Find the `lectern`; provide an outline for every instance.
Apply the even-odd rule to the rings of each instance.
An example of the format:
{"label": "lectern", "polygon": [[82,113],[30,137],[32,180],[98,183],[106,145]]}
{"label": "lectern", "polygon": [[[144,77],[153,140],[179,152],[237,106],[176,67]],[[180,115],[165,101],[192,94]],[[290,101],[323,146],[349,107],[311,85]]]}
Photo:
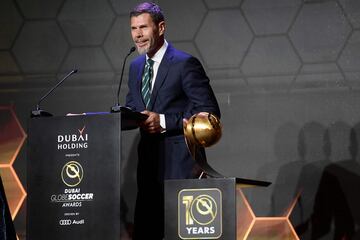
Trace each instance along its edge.
{"label": "lectern", "polygon": [[249,217],[244,209],[244,202],[242,197],[240,188],[244,187],[263,186],[269,186],[270,182],[261,181],[239,178],[224,178],[187,179],[177,180],[166,180],[165,185],[165,240],[191,239],[195,240],[204,239],[239,240],[244,238]]}
{"label": "lectern", "polygon": [[137,127],[136,122],[142,119],[140,113],[126,113],[98,114],[74,116],[52,117],[32,118],[29,123],[28,158],[27,181],[28,185],[27,210],[27,240],[77,240],[81,239],[94,240],[113,240],[120,239],[120,204],[121,200],[120,187],[121,131]]}

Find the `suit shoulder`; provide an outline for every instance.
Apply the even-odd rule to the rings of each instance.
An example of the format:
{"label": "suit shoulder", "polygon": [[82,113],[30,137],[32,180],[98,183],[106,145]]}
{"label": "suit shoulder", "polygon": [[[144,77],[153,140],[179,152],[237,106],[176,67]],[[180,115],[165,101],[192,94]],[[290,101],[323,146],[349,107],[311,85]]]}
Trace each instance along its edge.
{"label": "suit shoulder", "polygon": [[192,64],[198,65],[202,65],[200,61],[194,56],[190,54],[180,50],[173,48],[172,47],[170,55],[171,53],[172,62],[175,63]]}
{"label": "suit shoulder", "polygon": [[187,60],[191,58],[194,58],[194,56],[190,55],[190,54],[180,50],[173,48],[173,55],[175,59],[182,60]]}

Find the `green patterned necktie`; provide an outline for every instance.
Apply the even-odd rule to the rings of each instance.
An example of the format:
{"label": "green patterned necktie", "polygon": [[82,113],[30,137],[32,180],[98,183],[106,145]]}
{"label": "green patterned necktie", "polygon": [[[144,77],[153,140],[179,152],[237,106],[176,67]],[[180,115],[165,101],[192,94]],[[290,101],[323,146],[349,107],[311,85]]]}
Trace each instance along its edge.
{"label": "green patterned necktie", "polygon": [[142,79],[142,88],[141,90],[142,96],[146,107],[147,109],[150,102],[151,94],[150,90],[151,88],[151,81],[153,73],[153,66],[154,62],[153,60],[149,58],[146,63]]}

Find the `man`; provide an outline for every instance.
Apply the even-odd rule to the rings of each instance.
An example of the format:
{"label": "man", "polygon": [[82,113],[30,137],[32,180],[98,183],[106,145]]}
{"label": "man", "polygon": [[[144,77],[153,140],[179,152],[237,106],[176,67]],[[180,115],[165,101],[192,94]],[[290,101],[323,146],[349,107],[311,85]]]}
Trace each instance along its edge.
{"label": "man", "polygon": [[126,98],[126,106],[136,111],[139,111],[149,116],[146,120],[140,124],[141,137],[138,148],[138,156],[139,160],[137,174],[138,190],[135,213],[135,220],[134,239],[139,240],[152,239],[150,240],[163,239],[164,235],[164,195],[163,188],[165,179],[178,179],[193,178],[199,176],[199,171],[187,148],[183,134],[183,119],[187,119],[197,112],[210,112],[220,117],[220,111],[214,94],[210,86],[209,81],[200,62],[195,58],[174,48],[165,40],[164,35],[166,27],[164,17],[160,8],[155,3],[141,3],[130,13],[131,35],[138,51],[141,55],[131,63],[128,82],[129,92]]}

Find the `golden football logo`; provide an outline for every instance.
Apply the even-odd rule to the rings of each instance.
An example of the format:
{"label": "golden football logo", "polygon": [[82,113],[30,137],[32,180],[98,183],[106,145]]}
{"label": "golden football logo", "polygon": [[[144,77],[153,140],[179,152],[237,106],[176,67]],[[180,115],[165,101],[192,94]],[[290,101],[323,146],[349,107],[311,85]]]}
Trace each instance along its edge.
{"label": "golden football logo", "polygon": [[62,180],[64,183],[66,185],[70,187],[74,187],[78,185],[82,181],[83,177],[83,169],[81,165],[81,164],[75,161],[70,161],[63,166],[61,173]]}
{"label": "golden football logo", "polygon": [[217,213],[217,205],[215,201],[211,196],[207,195],[199,195],[192,201],[190,209],[191,216],[194,221],[200,225],[207,225],[212,223],[216,217]]}

